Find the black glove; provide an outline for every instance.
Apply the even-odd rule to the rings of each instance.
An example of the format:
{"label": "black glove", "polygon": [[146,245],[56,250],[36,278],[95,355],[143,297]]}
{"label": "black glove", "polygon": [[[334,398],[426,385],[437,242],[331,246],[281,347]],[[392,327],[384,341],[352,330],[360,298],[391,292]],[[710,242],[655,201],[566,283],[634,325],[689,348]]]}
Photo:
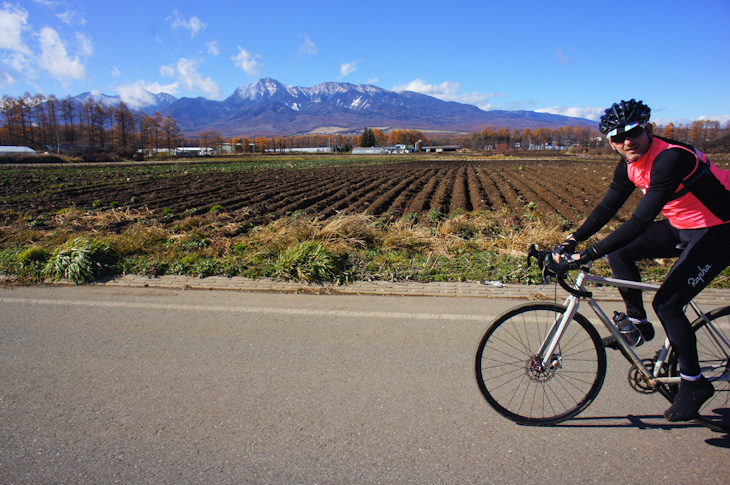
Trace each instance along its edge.
{"label": "black glove", "polygon": [[598,258],[598,252],[592,247],[578,253],[579,258],[577,259],[573,258],[574,254],[561,254],[555,253],[547,255],[545,259],[545,265],[549,270],[557,275],[559,275],[567,271],[579,269],[583,265]]}
{"label": "black glove", "polygon": [[558,254],[571,254],[575,253],[577,242],[571,234],[566,239],[563,243],[557,245],[553,251],[553,253]]}

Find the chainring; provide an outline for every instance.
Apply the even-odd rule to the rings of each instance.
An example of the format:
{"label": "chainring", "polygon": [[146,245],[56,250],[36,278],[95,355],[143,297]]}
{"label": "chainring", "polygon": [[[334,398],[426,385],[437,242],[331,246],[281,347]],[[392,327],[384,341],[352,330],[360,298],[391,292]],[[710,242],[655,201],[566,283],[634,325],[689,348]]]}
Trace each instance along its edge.
{"label": "chainring", "polygon": [[[646,395],[656,393],[657,389],[651,386],[637,367],[632,365],[628,372],[628,381],[631,388],[638,393]],[[653,369],[655,364],[658,353],[652,358],[646,358],[641,361],[648,369]],[[667,368],[663,365],[658,377],[666,377],[667,373]]]}

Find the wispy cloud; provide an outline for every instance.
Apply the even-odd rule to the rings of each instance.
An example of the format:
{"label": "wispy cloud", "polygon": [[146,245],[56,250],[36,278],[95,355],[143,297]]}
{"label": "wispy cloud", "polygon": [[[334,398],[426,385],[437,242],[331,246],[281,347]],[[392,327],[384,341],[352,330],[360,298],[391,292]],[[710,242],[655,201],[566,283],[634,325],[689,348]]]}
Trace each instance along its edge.
{"label": "wispy cloud", "polygon": [[604,112],[606,108],[584,107],[574,107],[554,106],[554,107],[534,109],[536,112],[540,112],[559,115],[588,119],[597,121]]}
{"label": "wispy cloud", "polygon": [[[91,38],[78,32],[70,43],[63,39],[56,29],[45,26],[35,33],[30,25],[28,12],[20,6],[3,3],[0,7],[0,50],[4,50],[0,60],[9,70],[17,73],[20,78],[31,79],[37,77],[39,70],[47,71],[52,77],[66,86],[72,80],[86,79],[88,75],[85,64],[88,57],[92,55],[94,51]],[[52,2],[48,0],[34,0],[41,5],[53,9],[64,6],[63,2]],[[0,75],[7,84],[15,80],[10,72],[4,72]],[[26,35],[37,42],[32,50],[24,39]]]}
{"label": "wispy cloud", "polygon": [[569,49],[567,52],[562,49],[557,49],[553,52],[558,63],[564,65],[570,64],[576,62],[576,60],[570,52],[574,49]]}
{"label": "wispy cloud", "polygon": [[220,88],[216,82],[210,77],[205,77],[199,73],[197,69],[198,63],[192,59],[184,58],[180,58],[175,66],[170,65],[161,67],[159,72],[164,76],[175,77],[182,85],[186,90],[199,90],[203,92],[206,97],[215,99],[220,97]]}
{"label": "wispy cloud", "polygon": [[174,9],[172,13],[167,18],[173,28],[173,29],[180,28],[187,29],[190,33],[191,37],[195,37],[199,32],[207,27],[207,24],[200,20],[198,17],[194,16],[187,20],[181,15],[177,9]]}
{"label": "wispy cloud", "polygon": [[485,110],[494,108],[489,100],[496,97],[506,97],[505,93],[483,93],[479,92],[465,93],[461,93],[461,84],[447,81],[437,84],[429,84],[420,79],[416,79],[404,84],[395,86],[391,89],[396,92],[403,91],[411,91],[432,96],[445,101],[454,101],[462,103],[471,104]]}
{"label": "wispy cloud", "polygon": [[352,61],[353,62],[346,63],[342,63],[340,66],[340,78],[345,77],[353,72],[357,70],[356,62]]}
{"label": "wispy cloud", "polygon": [[51,11],[63,22],[69,25],[86,25],[86,20],[82,12],[77,9],[70,7],[66,1],[62,0],[33,0],[33,2]]}
{"label": "wispy cloud", "polygon": [[240,68],[248,75],[253,78],[257,78],[259,76],[262,65],[262,61],[260,56],[256,54],[250,53],[244,49],[238,46],[239,51],[237,55],[231,57],[235,65]]}
{"label": "wispy cloud", "polygon": [[31,54],[31,50],[28,48],[23,39],[23,33],[29,30],[28,21],[28,12],[20,6],[14,6],[8,3],[4,3],[0,9],[0,49],[5,49],[26,55]]}
{"label": "wispy cloud", "polygon": [[39,40],[41,51],[39,58],[39,64],[41,68],[49,72],[53,77],[61,82],[65,85],[69,79],[81,80],[87,78],[87,72],[82,58],[90,56],[93,52],[91,41],[85,36],[77,33],[77,55],[73,56],[69,54],[66,46],[55,30],[49,27],[44,27],[39,34]]}
{"label": "wispy cloud", "polygon": [[303,41],[299,46],[299,53],[305,55],[317,55],[317,48],[314,42],[306,34]]}
{"label": "wispy cloud", "polygon": [[214,56],[218,56],[220,53],[219,43],[216,41],[211,41],[207,43],[206,44],[206,48],[209,54],[213,55]]}
{"label": "wispy cloud", "polygon": [[147,83],[143,81],[138,81],[131,84],[116,86],[115,91],[126,104],[133,108],[139,108],[148,105],[153,104],[155,101],[152,94],[165,93],[173,95],[177,94],[179,83],[175,82],[167,85],[162,85],[158,83]]}

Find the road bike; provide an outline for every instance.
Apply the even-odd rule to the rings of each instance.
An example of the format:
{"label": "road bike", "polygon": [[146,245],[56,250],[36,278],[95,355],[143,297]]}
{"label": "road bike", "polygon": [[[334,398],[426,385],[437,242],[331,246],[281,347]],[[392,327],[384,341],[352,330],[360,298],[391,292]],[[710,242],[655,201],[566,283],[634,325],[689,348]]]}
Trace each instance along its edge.
{"label": "road bike", "polygon": [[[533,244],[528,251],[527,266],[536,258],[546,280],[552,277],[570,294],[562,304],[555,302],[534,302],[522,304],[503,313],[488,326],[477,347],[475,362],[476,377],[479,388],[489,404],[504,417],[523,425],[553,425],[574,417],[587,408],[600,393],[607,371],[606,352],[596,327],[578,310],[584,300],[618,342],[619,350],[632,366],[629,372],[629,383],[634,390],[644,394],[658,393],[671,402],[678,389],[680,379],[677,353],[667,338],[651,358],[641,358],[623,337],[618,329],[586,288],[587,283],[656,292],[658,285],[597,276],[590,273],[590,264],[581,266],[574,271],[555,272],[550,251],[538,251]],[[716,431],[730,432],[730,305],[703,312],[695,301],[691,301],[684,310],[694,312],[694,320],[690,318],[697,337],[697,346],[702,372],[714,385],[716,392],[700,411],[695,420]]]}

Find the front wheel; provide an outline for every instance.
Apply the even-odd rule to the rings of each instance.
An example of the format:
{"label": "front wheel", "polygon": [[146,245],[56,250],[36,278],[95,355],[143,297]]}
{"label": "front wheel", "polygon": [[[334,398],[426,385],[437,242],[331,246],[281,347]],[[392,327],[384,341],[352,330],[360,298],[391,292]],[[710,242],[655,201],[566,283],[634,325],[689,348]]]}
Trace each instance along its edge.
{"label": "front wheel", "polygon": [[538,353],[546,337],[566,310],[564,306],[545,303],[529,303],[512,309],[501,315],[489,326],[478,344],[475,360],[476,379],[480,390],[490,405],[504,417],[523,425],[552,425],[574,417],[589,405],[600,392],[606,373],[606,355],[598,333],[583,315],[576,314],[566,329],[556,349],[555,354],[549,365],[543,366]]}
{"label": "front wheel", "polygon": [[[715,389],[713,397],[704,404],[696,420],[711,429],[722,432],[730,432],[730,345],[730,305],[710,311],[706,315],[713,325],[707,325],[704,319],[699,318],[692,323],[697,341],[697,348],[700,365],[703,375],[711,381]],[[669,358],[669,376],[679,376],[678,354],[674,349]],[[678,390],[678,386],[669,386],[670,395],[674,396]]]}

